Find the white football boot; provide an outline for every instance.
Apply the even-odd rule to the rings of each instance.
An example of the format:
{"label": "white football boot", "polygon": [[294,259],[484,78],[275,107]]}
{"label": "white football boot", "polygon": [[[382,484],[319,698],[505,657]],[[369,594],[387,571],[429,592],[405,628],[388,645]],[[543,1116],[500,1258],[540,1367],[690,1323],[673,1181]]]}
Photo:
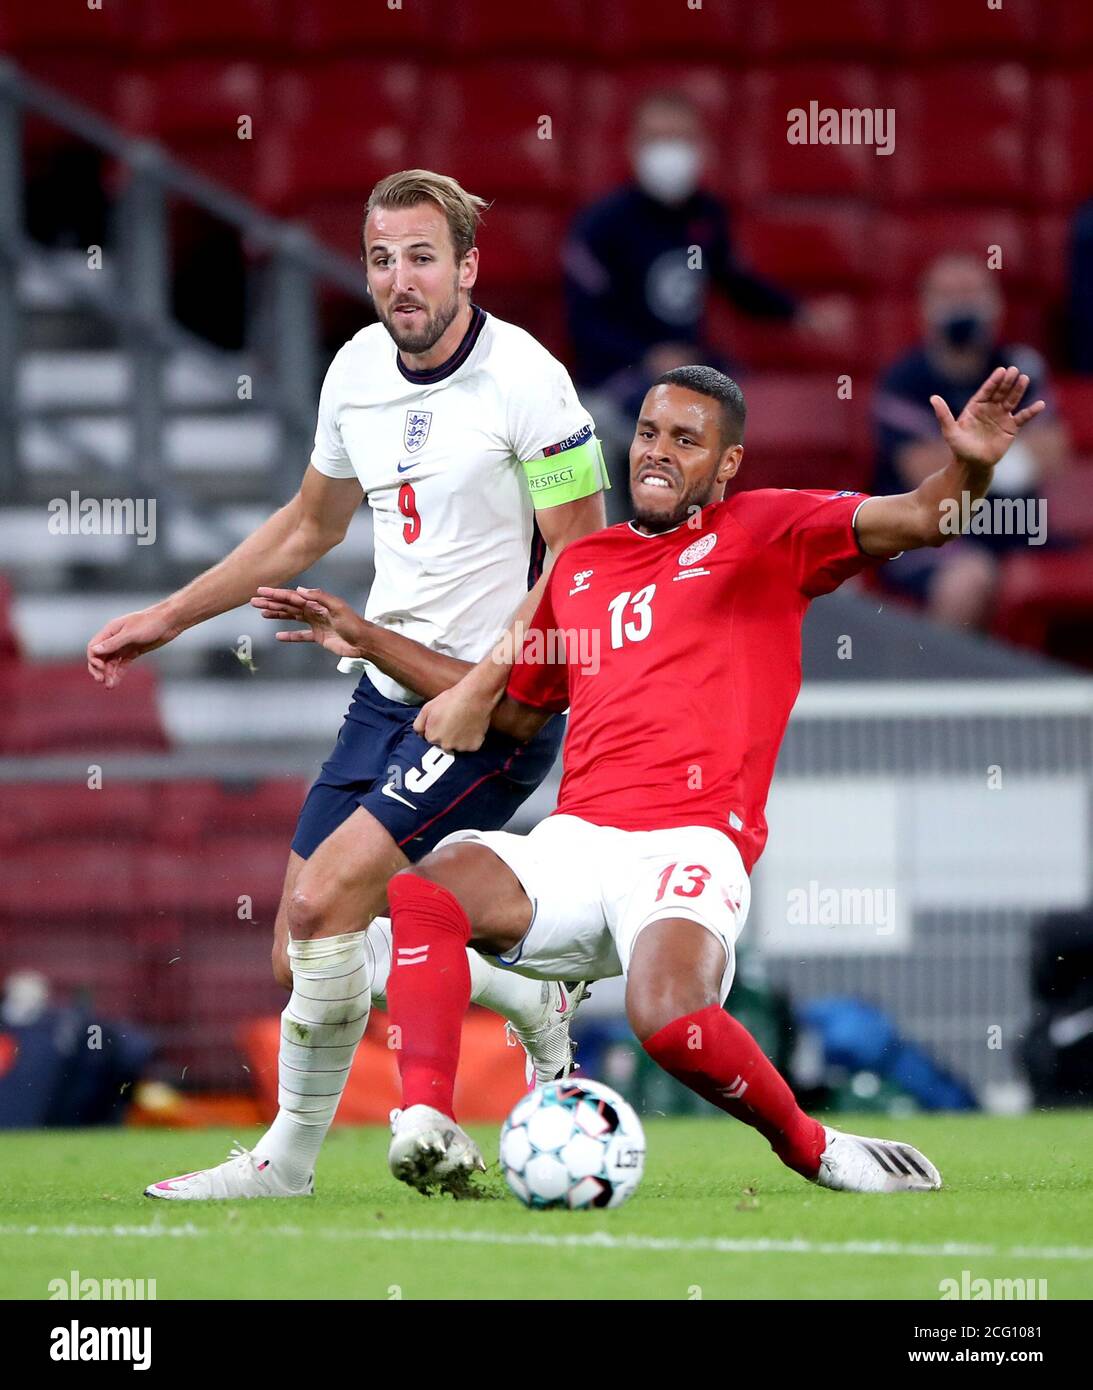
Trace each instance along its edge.
{"label": "white football boot", "polygon": [[232,1149],[229,1159],[214,1167],[154,1183],[144,1190],[144,1196],[161,1199],[204,1201],[267,1197],[296,1197],[314,1195],[314,1178],[312,1174],[303,1188],[289,1188],[278,1180],[271,1160],[262,1158],[237,1144]]}
{"label": "white football boot", "polygon": [[843,1191],[886,1193],[902,1191],[924,1191],[938,1189],[942,1186],[941,1176],[934,1166],[921,1152],[909,1145],[893,1141],[850,1135],[825,1126],[826,1147],[821,1157],[819,1172],[813,1181],[826,1188]]}
{"label": "white football boot", "polygon": [[396,1178],[424,1193],[437,1189],[459,1196],[471,1195],[474,1190],[470,1180],[473,1173],[484,1172],[486,1166],[478,1147],[454,1119],[429,1106],[418,1104],[403,1110],[393,1110],[390,1117],[392,1136],[388,1157],[389,1168]]}
{"label": "white football boot", "polygon": [[519,1028],[511,1022],[506,1025],[506,1033],[520,1042],[527,1055],[525,1073],[528,1086],[541,1085],[567,1078],[573,1069],[575,1050],[570,1034],[570,1026],[576,1010],[589,994],[589,986],[583,982],[543,982],[543,1013],[531,1026]]}

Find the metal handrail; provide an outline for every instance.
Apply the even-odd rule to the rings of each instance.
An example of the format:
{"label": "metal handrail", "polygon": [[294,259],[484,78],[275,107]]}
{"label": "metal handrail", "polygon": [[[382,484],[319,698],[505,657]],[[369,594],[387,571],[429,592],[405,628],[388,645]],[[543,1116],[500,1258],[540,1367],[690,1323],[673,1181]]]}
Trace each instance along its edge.
{"label": "metal handrail", "polygon": [[0,57],[0,100],[14,100],[17,105],[64,129],[129,166],[150,162],[163,186],[241,229],[259,246],[270,250],[289,241],[294,256],[315,276],[364,301],[368,299],[359,264],[317,242],[305,227],[270,216],[255,204],[179,162],[155,141],[129,136],[92,109],[23,73],[12,61]]}
{"label": "metal handrail", "polygon": [[[74,287],[69,276],[60,277],[82,305],[114,326],[132,362],[130,408],[134,425],[128,484],[135,490],[155,487],[168,494],[172,487],[160,468],[163,433],[162,355],[180,347],[219,362],[224,354],[175,323],[169,308],[168,197],[182,198],[237,229],[251,249],[268,256],[272,279],[272,326],[268,337],[275,387],[263,408],[278,416],[282,447],[275,463],[277,488],[294,489],[311,446],[319,359],[317,288],[322,283],[366,304],[368,297],[360,265],[318,243],[304,226],[274,218],[250,202],[182,164],[153,141],[131,137],[96,112],[22,72],[12,61],[0,58],[0,495],[19,496],[18,428],[22,414],[15,381],[19,344],[18,268],[31,261],[49,273],[48,260],[25,234],[21,131],[25,117],[34,114],[119,162],[130,175],[116,205],[119,295],[104,295],[92,281]],[[167,546],[140,547],[134,560],[149,572],[159,568]]]}

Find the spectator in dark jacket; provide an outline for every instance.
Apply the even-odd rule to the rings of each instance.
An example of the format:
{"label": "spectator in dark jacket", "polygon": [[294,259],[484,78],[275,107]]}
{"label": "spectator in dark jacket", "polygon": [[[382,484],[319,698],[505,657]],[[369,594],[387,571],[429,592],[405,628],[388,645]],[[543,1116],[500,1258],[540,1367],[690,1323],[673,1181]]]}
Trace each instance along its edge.
{"label": "spectator in dark jacket", "polygon": [[[710,286],[720,289],[742,312],[784,322],[796,319],[801,308],[793,296],[743,265],[734,251],[729,211],[720,199],[700,187],[708,147],[700,115],[690,99],[675,93],[651,93],[635,111],[629,148],[635,180],[581,211],[570,230],[563,253],[569,326],[577,385],[597,395],[589,402],[606,443],[611,443],[613,413],[628,440],[637,405],[651,381],[668,369],[694,362],[731,365],[705,341],[705,314]],[[818,331],[834,331],[821,314],[809,320]]]}
{"label": "spectator in dark jacket", "polygon": [[[995,473],[989,497],[1038,498],[1041,485],[1066,467],[1067,440],[1054,409],[1045,363],[1035,350],[1023,344],[999,342],[998,332],[1004,307],[996,273],[972,255],[945,254],[929,267],[922,280],[921,302],[924,336],[921,344],[896,362],[880,380],[874,401],[876,464],[873,492],[896,493],[911,490],[950,458],[929,402],[932,394],[942,396],[955,416],[964,408],[975,389],[996,366],[1016,365],[1030,377],[1025,403],[1044,398],[1048,407],[1016,441]],[[1029,542],[1029,536],[996,530],[966,535],[942,549],[910,552],[886,564],[879,573],[886,587],[921,604],[932,616],[951,625],[982,627],[989,617],[1000,556]]]}
{"label": "spectator in dark jacket", "polygon": [[1068,309],[1071,365],[1076,372],[1093,375],[1093,199],[1079,207],[1072,222],[1069,260],[1070,292]]}

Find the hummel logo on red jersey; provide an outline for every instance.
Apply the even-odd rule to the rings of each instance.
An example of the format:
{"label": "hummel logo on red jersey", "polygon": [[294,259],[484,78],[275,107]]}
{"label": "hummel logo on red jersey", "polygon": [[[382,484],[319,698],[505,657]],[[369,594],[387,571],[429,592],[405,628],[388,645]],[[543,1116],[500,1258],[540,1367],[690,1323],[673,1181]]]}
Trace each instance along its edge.
{"label": "hummel logo on red jersey", "polygon": [[744,1094],[748,1088],[748,1082],[743,1079],[740,1075],[738,1075],[730,1086],[718,1088],[718,1092],[728,1099],[739,1100]]}
{"label": "hummel logo on red jersey", "polygon": [[412,965],[427,962],[429,946],[425,944],[418,947],[400,947],[396,953],[396,964],[400,966]]}
{"label": "hummel logo on red jersey", "polygon": [[574,573],[573,578],[575,587],[569,591],[570,596],[578,592],[584,591],[590,588],[588,581],[594,572],[592,569],[579,571]]}

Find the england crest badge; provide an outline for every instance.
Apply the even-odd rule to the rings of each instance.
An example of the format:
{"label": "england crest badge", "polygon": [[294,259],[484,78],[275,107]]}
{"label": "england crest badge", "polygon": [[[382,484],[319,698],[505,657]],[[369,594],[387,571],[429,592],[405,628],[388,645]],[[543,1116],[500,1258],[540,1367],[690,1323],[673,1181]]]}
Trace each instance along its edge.
{"label": "england crest badge", "polygon": [[404,445],[407,452],[414,453],[420,450],[426,442],[430,431],[432,416],[432,411],[408,410],[406,416],[404,439]]}

